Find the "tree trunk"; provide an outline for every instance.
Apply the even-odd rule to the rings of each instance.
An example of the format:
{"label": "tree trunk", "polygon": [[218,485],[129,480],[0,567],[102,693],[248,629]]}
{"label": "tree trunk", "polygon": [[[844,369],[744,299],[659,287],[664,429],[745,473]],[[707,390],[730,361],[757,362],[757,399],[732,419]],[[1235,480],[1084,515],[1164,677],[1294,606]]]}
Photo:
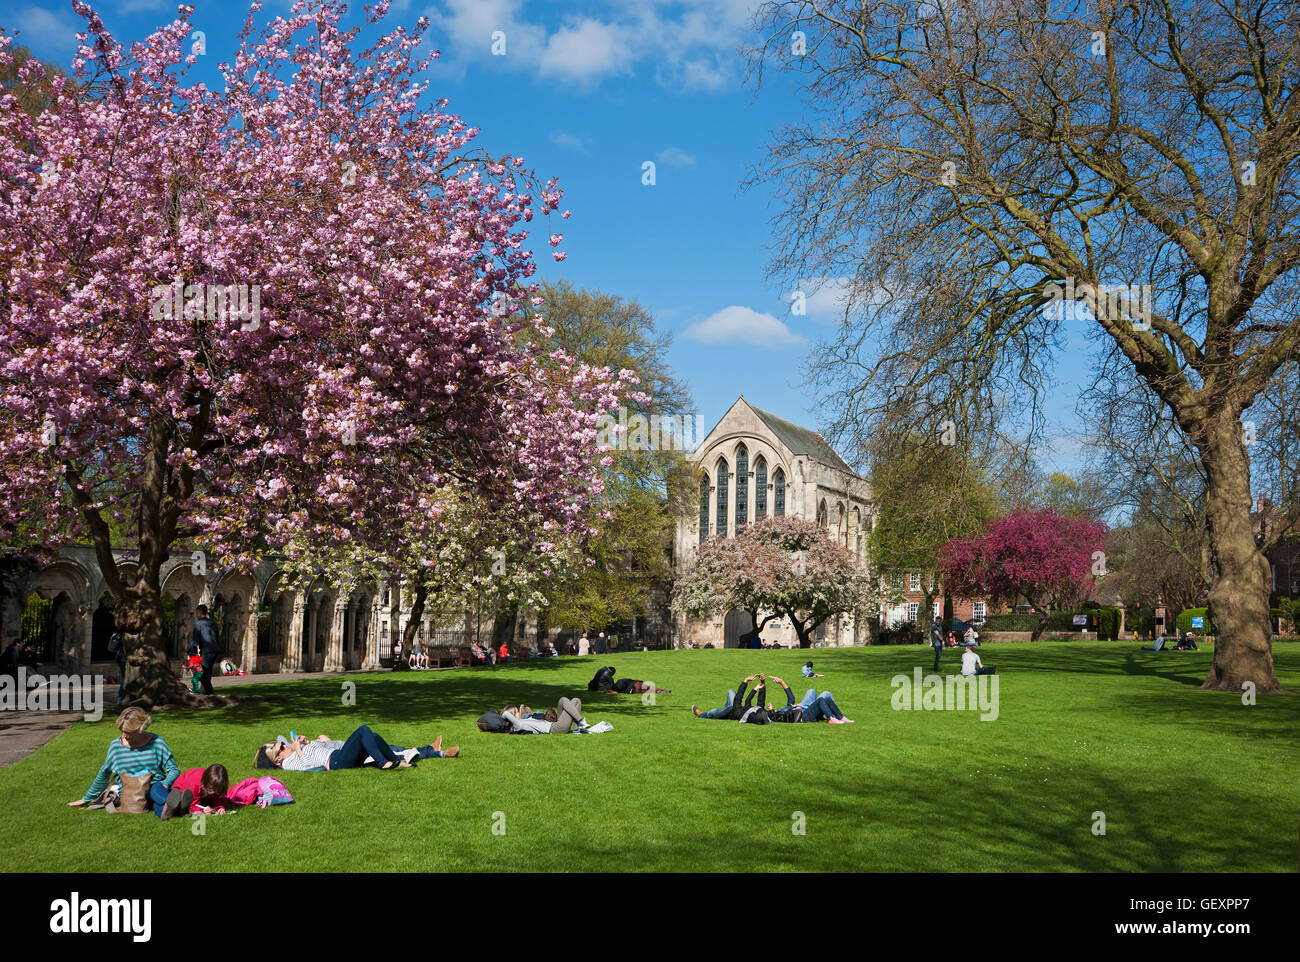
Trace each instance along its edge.
{"label": "tree trunk", "polygon": [[1256,692],[1276,692],[1282,690],[1275,674],[1268,607],[1270,574],[1268,562],[1256,544],[1250,518],[1251,500],[1249,458],[1243,441],[1239,413],[1229,408],[1206,425],[1203,445],[1198,445],[1207,476],[1206,515],[1212,562],[1217,575],[1208,597],[1214,612],[1214,661],[1201,689],[1241,692],[1246,681],[1254,684]]}
{"label": "tree trunk", "polygon": [[408,622],[403,632],[401,652],[394,668],[405,667],[409,664],[409,658],[413,648],[413,643],[422,623],[422,618],[429,591],[429,584],[420,578],[413,595],[411,611]]}
{"label": "tree trunk", "polygon": [[1030,641],[1035,642],[1039,639],[1046,627],[1050,616],[1050,610],[1047,612],[1039,612],[1040,616],[1040,620],[1032,631]]}
{"label": "tree trunk", "polygon": [[951,594],[945,585],[943,596],[943,615],[942,634],[943,640],[946,644],[948,634],[952,631],[953,611],[953,599]]}
{"label": "tree trunk", "polygon": [[168,663],[163,634],[163,616],[160,591],[143,577],[126,586],[125,596],[115,605],[115,627],[121,632],[126,665],[124,675],[124,704],[149,708],[170,704],[194,704],[199,701],[185,686]]}

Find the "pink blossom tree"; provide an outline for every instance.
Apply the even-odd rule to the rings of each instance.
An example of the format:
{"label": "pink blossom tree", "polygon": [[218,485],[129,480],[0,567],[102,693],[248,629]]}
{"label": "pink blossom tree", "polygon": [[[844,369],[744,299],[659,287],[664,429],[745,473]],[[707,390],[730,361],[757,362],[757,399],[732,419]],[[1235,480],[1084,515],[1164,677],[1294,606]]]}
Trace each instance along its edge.
{"label": "pink blossom tree", "polygon": [[[160,569],[176,546],[202,547],[213,566],[241,567],[281,549],[319,558],[346,543],[397,563],[423,557],[449,532],[438,510],[440,491],[473,487],[475,510],[525,518],[524,528],[563,537],[589,525],[586,489],[598,482],[595,419],[617,403],[619,384],[608,373],[549,356],[543,326],[522,327],[516,312],[533,295],[527,225],[537,210],[521,157],[498,161],[470,147],[476,132],[439,103],[422,109],[428,58],[416,59],[426,19],[412,32],[396,26],[357,51],[359,28],[341,29],[342,5],[314,0],[258,29],[251,8],[232,64],[221,64],[222,90],[187,81],[191,7],[128,51],[112,38],[93,9],[78,0],[73,5],[86,22],[73,78],[45,78],[35,60],[16,65],[21,76],[49,81],[50,105],[33,118],[9,92],[0,96],[0,476],[0,526],[41,524],[93,543],[124,634],[129,701],[150,704],[185,699],[163,650]],[[137,564],[119,570],[112,553],[114,530],[129,532]],[[542,215],[557,211],[561,193],[553,181],[539,190]],[[366,13],[377,29],[388,11],[382,2]],[[9,65],[12,38],[0,36],[0,63]]]}
{"label": "pink blossom tree", "polygon": [[1052,612],[1076,605],[1096,595],[1095,575],[1104,572],[1104,554],[1100,553],[1107,528],[1090,520],[1064,517],[1050,510],[1020,511],[991,521],[979,537],[950,540],[940,552],[940,572],[954,595],[985,598],[998,605],[1029,605],[1041,616],[1030,640],[1038,640]]}
{"label": "pink blossom tree", "polygon": [[753,621],[752,639],[769,621],[788,617],[803,649],[811,646],[817,628],[832,617],[857,610],[865,601],[867,584],[848,551],[832,542],[823,528],[812,522],[784,515],[756,521],[734,538],[711,538],[702,545],[694,565],[675,583],[673,607],[692,617],[738,608],[749,613]]}

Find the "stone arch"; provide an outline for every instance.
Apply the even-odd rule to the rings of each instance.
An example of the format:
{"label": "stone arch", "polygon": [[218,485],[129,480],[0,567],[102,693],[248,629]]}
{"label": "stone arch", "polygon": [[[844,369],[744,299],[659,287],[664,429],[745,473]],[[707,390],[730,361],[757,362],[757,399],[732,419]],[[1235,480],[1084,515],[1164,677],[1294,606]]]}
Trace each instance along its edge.
{"label": "stone arch", "polygon": [[217,623],[221,641],[220,652],[223,658],[228,658],[244,670],[254,670],[255,644],[249,644],[250,625],[255,626],[253,615],[254,601],[257,595],[257,587],[253,577],[243,572],[227,572],[220,577],[212,588],[211,615]]}
{"label": "stone arch", "polygon": [[816,524],[824,529],[829,530],[827,501],[823,498],[819,503],[816,512]]}

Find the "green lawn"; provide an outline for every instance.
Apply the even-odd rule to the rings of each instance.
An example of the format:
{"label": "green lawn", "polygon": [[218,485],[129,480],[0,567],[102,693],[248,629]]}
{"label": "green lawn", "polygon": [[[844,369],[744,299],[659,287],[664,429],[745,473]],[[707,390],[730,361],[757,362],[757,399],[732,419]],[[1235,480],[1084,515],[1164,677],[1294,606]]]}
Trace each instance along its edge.
{"label": "green lawn", "polygon": [[[241,705],[214,711],[157,713],[153,729],[167,739],[183,768],[222,762],[235,780],[251,774],[255,745],[288,730],[341,737],[365,722],[396,744],[417,745],[441,732],[465,754],[397,772],[282,773],[296,804],[207,819],[205,836],[193,835],[191,823],[68,809],[63,803],[84,794],[114,733],[111,710],[99,724],[79,724],[33,755],[0,771],[0,869],[7,871],[797,871],[1295,871],[1300,817],[1300,697],[1274,696],[1244,707],[1239,696],[1198,692],[1211,652],[1142,654],[1134,642],[985,645],[983,660],[999,667],[999,718],[982,723],[977,712],[892,710],[890,676],[931,664],[928,647],[821,650],[812,653],[826,687],[856,724],[754,726],[694,719],[688,706],[715,707],[743,675],[760,670],[785,676],[802,695],[801,652],[692,651],[562,659],[485,669],[355,676],[356,707],[343,707],[341,679],[313,679],[240,688]],[[597,736],[505,736],[479,733],[472,723],[483,710],[520,698],[539,708],[577,692],[591,720],[611,720],[615,731]],[[635,696],[588,695],[584,686],[600,662],[674,690],[647,707]],[[1282,643],[1274,650],[1283,685],[1300,690],[1300,643]],[[1106,836],[1093,835],[1093,812],[1105,812]],[[792,833],[794,812],[805,814],[806,835]],[[505,834],[492,833],[496,812],[505,813]]]}

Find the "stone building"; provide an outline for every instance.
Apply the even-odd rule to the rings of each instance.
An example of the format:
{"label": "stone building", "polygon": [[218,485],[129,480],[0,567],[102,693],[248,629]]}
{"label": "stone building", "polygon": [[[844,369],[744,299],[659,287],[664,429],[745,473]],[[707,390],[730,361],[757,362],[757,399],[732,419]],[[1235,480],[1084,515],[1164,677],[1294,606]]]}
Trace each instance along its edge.
{"label": "stone building", "polygon": [[[732,537],[747,524],[764,517],[786,515],[817,521],[835,542],[849,549],[862,565],[865,561],[865,535],[871,530],[872,512],[867,482],[850,467],[820,434],[755,407],[741,396],[692,452],[691,458],[702,470],[697,516],[679,519],[673,553],[679,568],[692,562],[701,543],[709,537]],[[741,635],[753,630],[748,613],[736,610],[696,619],[676,615],[675,645],[682,648],[692,642],[735,648]],[[868,630],[865,617],[849,615],[822,625],[816,639],[830,645],[867,643]],[[770,622],[761,632],[762,641],[796,648],[798,640],[792,625],[783,620]]]}
{"label": "stone building", "polygon": [[[189,644],[197,605],[205,604],[220,627],[222,656],[248,672],[334,671],[379,668],[410,617],[399,586],[368,582],[338,585],[319,579],[306,586],[290,581],[273,561],[264,561],[250,574],[209,569],[197,559],[182,554],[167,561],[160,577],[168,614],[167,656],[179,660]],[[11,587],[0,620],[3,647],[23,635],[23,618],[34,599],[42,605],[42,632],[48,632],[42,656],[67,672],[86,672],[92,662],[112,661],[106,648],[113,629],[113,602],[91,546],[73,546],[60,549],[54,560]],[[118,568],[127,572],[134,565],[135,552],[123,549],[113,551]],[[426,613],[420,634],[429,640],[435,633],[434,613]]]}

